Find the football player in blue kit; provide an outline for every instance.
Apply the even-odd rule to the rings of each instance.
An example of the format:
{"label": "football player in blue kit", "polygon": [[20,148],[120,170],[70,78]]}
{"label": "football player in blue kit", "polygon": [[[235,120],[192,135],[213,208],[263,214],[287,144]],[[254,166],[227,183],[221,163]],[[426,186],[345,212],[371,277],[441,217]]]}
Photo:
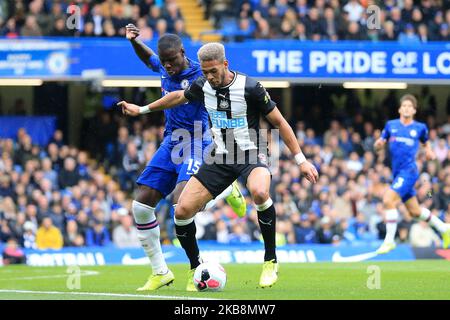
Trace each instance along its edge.
{"label": "football player in blue kit", "polygon": [[[167,266],[162,251],[160,243],[160,229],[154,211],[159,201],[173,192],[173,202],[176,204],[183,189],[192,174],[197,172],[202,162],[202,155],[203,149],[209,146],[212,141],[209,132],[208,114],[203,104],[196,102],[190,102],[165,111],[165,129],[163,142],[137,180],[138,188],[137,195],[132,204],[132,210],[141,244],[149,259],[152,267],[152,273],[144,286],[136,290],[141,291],[152,291],[173,282],[174,276]],[[147,67],[160,74],[162,95],[176,90],[185,89],[195,80],[202,75],[199,63],[187,58],[180,38],[176,35],[170,34],[163,35],[158,42],[158,55],[137,38],[140,30],[130,23],[126,28],[126,37],[131,43],[137,55]],[[245,200],[235,181],[225,191],[210,202],[205,208],[211,208],[218,199],[225,199],[239,217],[245,216],[246,206]],[[194,128],[200,127],[201,134],[198,140],[190,139],[191,147],[191,155],[180,154],[181,160],[173,161],[172,154],[174,150],[186,150],[181,146],[184,140],[176,138],[179,129],[189,132],[190,137],[194,137]]]}
{"label": "football player in blue kit", "polygon": [[441,233],[443,240],[443,247],[448,248],[450,241],[450,225],[443,222],[428,209],[419,205],[414,187],[419,175],[418,169],[416,163],[416,157],[420,143],[424,146],[427,161],[435,159],[435,155],[428,140],[428,129],[426,124],[414,120],[414,116],[417,111],[417,100],[413,95],[407,94],[400,99],[400,105],[399,110],[400,118],[388,121],[385,126],[380,138],[375,142],[374,147],[376,151],[381,150],[388,142],[391,159],[393,178],[394,178],[389,190],[384,194],[383,203],[385,211],[386,229],[386,236],[383,243],[377,251],[378,254],[385,254],[396,248],[395,239],[399,214],[397,207],[401,200],[405,205],[408,211],[414,218],[426,221]]}

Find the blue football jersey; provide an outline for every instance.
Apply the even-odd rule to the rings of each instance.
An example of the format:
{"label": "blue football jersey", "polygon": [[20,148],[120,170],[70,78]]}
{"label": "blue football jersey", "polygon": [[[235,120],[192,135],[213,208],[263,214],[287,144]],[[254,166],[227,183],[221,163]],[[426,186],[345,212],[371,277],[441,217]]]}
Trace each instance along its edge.
{"label": "blue football jersey", "polygon": [[417,169],[416,162],[416,157],[419,147],[419,142],[424,143],[428,140],[428,127],[423,123],[415,121],[408,125],[405,125],[401,123],[400,119],[395,119],[387,122],[381,136],[384,139],[389,142],[389,148],[391,156],[393,174],[395,175],[399,172],[406,169]]}
{"label": "blue football jersey", "polygon": [[[202,102],[190,102],[164,111],[165,117],[165,129],[164,136],[169,137],[175,129],[186,129],[192,134],[194,131],[194,122],[200,122],[202,127],[202,134],[209,129],[209,125],[208,114]],[[156,55],[152,55],[149,60],[150,66],[153,71],[160,73],[161,79],[161,86],[162,96],[163,96],[170,92],[185,89],[195,80],[202,75],[200,64],[188,58],[189,65],[190,66],[177,75],[171,76],[170,77],[162,65],[158,56]]]}

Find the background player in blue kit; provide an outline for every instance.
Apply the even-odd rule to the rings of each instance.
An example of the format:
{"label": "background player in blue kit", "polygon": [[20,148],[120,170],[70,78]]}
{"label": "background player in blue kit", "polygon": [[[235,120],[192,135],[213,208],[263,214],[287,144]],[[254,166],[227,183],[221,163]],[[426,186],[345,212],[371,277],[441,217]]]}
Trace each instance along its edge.
{"label": "background player in blue kit", "polygon": [[[146,284],[137,291],[155,290],[174,281],[174,275],[167,267],[160,245],[160,229],[154,212],[157,204],[160,200],[173,192],[173,202],[177,203],[180,194],[192,174],[197,172],[202,162],[202,152],[212,141],[208,134],[209,130],[208,115],[202,103],[195,102],[181,105],[169,110],[165,110],[165,126],[164,139],[160,147],[137,180],[139,187],[136,197],[131,207],[138,231],[138,236],[145,251],[150,260],[153,271]],[[161,74],[161,88],[163,96],[168,93],[176,90],[185,89],[202,74],[199,64],[186,57],[181,40],[177,35],[167,34],[161,37],[158,42],[158,56],[141,41],[137,39],[140,30],[130,23],[126,28],[126,37],[130,40],[137,55],[149,68]],[[176,165],[172,158],[172,150],[181,150],[181,141],[172,141],[172,133],[178,129],[187,130],[193,138],[195,123],[200,124],[202,136],[199,141],[191,141],[191,155],[182,154],[182,163]],[[235,182],[221,194],[208,204],[207,208],[212,206],[217,199],[224,198],[238,216],[242,217],[246,210],[246,203]],[[204,133],[206,138],[202,139]]]}
{"label": "background player in blue kit", "polygon": [[418,169],[416,163],[416,157],[419,147],[419,142],[424,145],[427,160],[431,160],[435,159],[435,155],[428,140],[428,129],[426,124],[413,120],[417,110],[417,100],[413,95],[407,94],[400,99],[400,106],[399,110],[400,118],[395,120],[391,120],[387,122],[381,136],[374,144],[375,150],[379,151],[388,141],[392,162],[392,170],[394,179],[389,190],[384,194],[383,201],[385,211],[386,225],[386,236],[383,243],[377,251],[380,255],[393,250],[396,246],[394,241],[397,227],[397,222],[399,214],[396,206],[402,201],[411,215],[416,218],[426,221],[440,232],[443,238],[443,247],[446,248],[450,245],[450,225],[446,224],[437,217],[431,214],[430,210],[419,205],[414,187],[419,175]]}

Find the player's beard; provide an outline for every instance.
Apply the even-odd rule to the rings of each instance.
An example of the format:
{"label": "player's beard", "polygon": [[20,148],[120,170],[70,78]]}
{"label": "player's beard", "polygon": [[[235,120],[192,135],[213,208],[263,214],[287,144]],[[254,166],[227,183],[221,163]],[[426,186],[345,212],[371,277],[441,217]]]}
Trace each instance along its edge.
{"label": "player's beard", "polygon": [[221,89],[219,88],[224,87],[226,72],[224,72],[219,76],[220,80],[218,84],[216,86],[212,86],[214,90],[215,89]]}

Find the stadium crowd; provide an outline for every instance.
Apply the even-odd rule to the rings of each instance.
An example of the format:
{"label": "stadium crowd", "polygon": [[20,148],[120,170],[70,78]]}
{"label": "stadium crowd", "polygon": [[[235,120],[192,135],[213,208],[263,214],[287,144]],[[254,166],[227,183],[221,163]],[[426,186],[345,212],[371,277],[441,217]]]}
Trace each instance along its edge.
{"label": "stadium crowd", "polygon": [[[81,0],[69,1],[31,0],[20,0],[16,1],[8,1],[0,3],[0,35],[9,38],[15,38],[20,36],[29,37],[49,36],[106,37],[123,37],[125,33],[125,27],[129,22],[137,25],[141,31],[141,39],[146,40],[155,39],[167,32],[176,33],[184,38],[191,38],[184,30],[184,21],[175,0],[140,0],[136,1],[130,0]],[[77,21],[73,18],[73,28],[67,28],[68,16],[79,12]],[[77,11],[72,10],[71,4],[78,6]]]}
{"label": "stadium crowd", "polygon": [[[244,41],[250,39],[269,39],[326,40],[351,40],[396,41],[414,43],[433,41],[450,41],[450,2],[443,0],[390,0],[384,1],[362,0],[202,0],[198,2],[205,7],[205,18],[211,19],[217,29],[223,31],[224,41]],[[1,1],[0,6],[0,35],[8,38],[37,36],[120,37],[125,36],[125,26],[129,23],[134,23],[141,31],[140,36],[142,40],[151,40],[166,32],[176,33],[184,38],[191,38],[185,29],[185,21],[175,0],[73,0],[69,1],[31,0],[18,0],[16,1]],[[67,8],[71,3],[79,6],[80,19],[76,30],[71,30],[66,26]],[[367,12],[369,5],[377,5],[380,10],[374,10],[379,14],[375,20],[371,16],[374,11]]]}
{"label": "stadium crowd", "polygon": [[[0,139],[0,244],[13,239],[24,248],[60,248],[64,246],[106,246],[113,243],[120,247],[140,246],[130,211],[137,176],[154,153],[162,139],[164,128],[149,116],[130,119],[123,116],[116,110],[101,110],[97,116],[97,124],[89,134],[95,143],[91,153],[65,144],[62,132],[58,129],[47,146],[34,145],[30,135],[22,128],[15,139]],[[279,245],[290,243],[330,243],[334,244],[383,239],[385,234],[385,224],[383,220],[382,196],[391,181],[388,152],[376,154],[373,149],[373,142],[380,134],[380,128],[373,127],[376,121],[332,120],[322,133],[301,119],[297,119],[294,128],[304,153],[319,168],[320,178],[318,184],[312,185],[300,176],[298,168],[284,145],[280,145],[274,140],[271,144],[273,181],[271,195],[277,206],[277,240]],[[450,120],[440,123],[432,114],[426,119],[430,129],[430,140],[437,157],[436,161],[426,162],[422,152],[418,157],[419,169],[422,173],[417,184],[418,200],[435,214],[450,224]],[[247,216],[238,220],[231,209],[222,201],[214,208],[196,217],[198,238],[226,243],[243,243],[260,240],[256,209],[251,202],[245,188],[241,185],[247,200]],[[440,236],[425,223],[412,221],[402,205],[402,216],[396,240],[420,247],[439,246]],[[174,241],[173,212],[170,197],[159,203],[156,211],[161,228],[162,243],[168,244]]]}
{"label": "stadium crowd", "polygon": [[[223,28],[232,30],[229,35],[229,39],[235,41],[244,41],[248,39],[288,39],[321,41],[322,40],[359,40],[382,41],[396,41],[414,43],[433,41],[449,41],[450,13],[450,5],[448,1],[432,0],[390,0],[386,1],[358,0],[341,1],[337,0],[280,0],[218,1],[204,0],[209,15],[213,17],[217,28]],[[229,3],[233,5],[220,6],[219,3]],[[378,7],[369,7],[373,5]]]}

